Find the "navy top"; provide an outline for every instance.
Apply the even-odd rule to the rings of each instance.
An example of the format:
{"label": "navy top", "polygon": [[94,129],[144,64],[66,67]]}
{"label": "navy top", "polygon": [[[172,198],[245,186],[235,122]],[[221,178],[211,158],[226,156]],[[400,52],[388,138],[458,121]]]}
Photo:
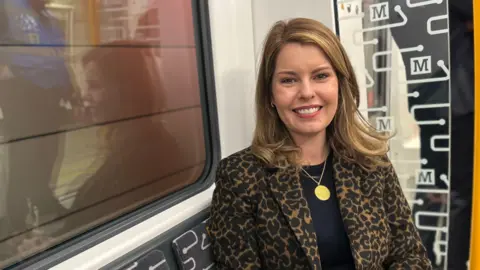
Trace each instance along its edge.
{"label": "navy top", "polygon": [[[327,201],[322,201],[317,198],[314,193],[317,183],[315,182],[303,172],[300,174],[303,188],[311,213],[317,237],[317,241],[323,270],[354,270],[355,266],[347,233],[346,233],[340,211],[338,200],[336,194],[333,174],[332,155],[327,158],[327,166],[325,170],[321,184],[325,186],[330,190],[331,196]],[[303,167],[318,183],[323,169],[324,163],[323,164]]]}

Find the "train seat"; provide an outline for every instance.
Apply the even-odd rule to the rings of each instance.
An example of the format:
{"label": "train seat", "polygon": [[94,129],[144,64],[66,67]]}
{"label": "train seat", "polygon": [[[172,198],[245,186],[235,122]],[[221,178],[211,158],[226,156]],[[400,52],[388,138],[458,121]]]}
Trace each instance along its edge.
{"label": "train seat", "polygon": [[213,256],[211,248],[211,243],[206,230],[206,223],[207,219],[179,236],[172,241],[172,245],[175,258],[178,263],[180,269],[186,270],[193,269],[201,269],[210,270],[214,269],[214,265]]}

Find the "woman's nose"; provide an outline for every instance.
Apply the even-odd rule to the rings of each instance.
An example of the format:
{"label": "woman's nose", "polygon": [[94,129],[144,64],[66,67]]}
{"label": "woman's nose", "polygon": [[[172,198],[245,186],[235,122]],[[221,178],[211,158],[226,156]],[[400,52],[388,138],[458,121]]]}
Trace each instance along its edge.
{"label": "woman's nose", "polygon": [[310,80],[305,80],[301,85],[300,93],[301,97],[301,98],[308,99],[312,98],[313,97],[315,92],[314,91],[314,87]]}

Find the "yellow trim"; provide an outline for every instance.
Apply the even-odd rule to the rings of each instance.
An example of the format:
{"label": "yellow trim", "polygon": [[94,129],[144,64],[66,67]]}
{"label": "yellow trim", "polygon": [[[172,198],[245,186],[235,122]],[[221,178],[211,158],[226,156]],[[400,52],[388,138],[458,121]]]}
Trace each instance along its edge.
{"label": "yellow trim", "polygon": [[91,45],[98,45],[100,40],[99,31],[99,23],[97,10],[97,6],[96,0],[89,0],[88,3],[88,22],[90,37],[90,41]]}
{"label": "yellow trim", "polygon": [[[480,151],[475,147],[474,154],[474,172],[472,218],[470,260],[470,269],[475,270],[480,269],[480,201],[477,201],[480,197]],[[475,70],[475,111],[474,115],[475,119],[474,134],[474,146],[480,145],[480,81],[476,79],[480,77],[480,32],[478,32],[480,27],[480,0],[473,0],[474,24],[474,28],[477,28],[474,34],[474,48]]]}

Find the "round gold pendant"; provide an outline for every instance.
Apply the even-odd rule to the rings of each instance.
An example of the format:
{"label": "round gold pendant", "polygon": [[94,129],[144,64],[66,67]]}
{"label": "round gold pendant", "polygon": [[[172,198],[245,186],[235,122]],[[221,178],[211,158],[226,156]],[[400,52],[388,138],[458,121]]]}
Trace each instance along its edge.
{"label": "round gold pendant", "polygon": [[315,192],[316,197],[320,200],[325,201],[329,199],[330,197],[330,193],[329,189],[326,186],[320,185],[316,187],[314,192]]}

